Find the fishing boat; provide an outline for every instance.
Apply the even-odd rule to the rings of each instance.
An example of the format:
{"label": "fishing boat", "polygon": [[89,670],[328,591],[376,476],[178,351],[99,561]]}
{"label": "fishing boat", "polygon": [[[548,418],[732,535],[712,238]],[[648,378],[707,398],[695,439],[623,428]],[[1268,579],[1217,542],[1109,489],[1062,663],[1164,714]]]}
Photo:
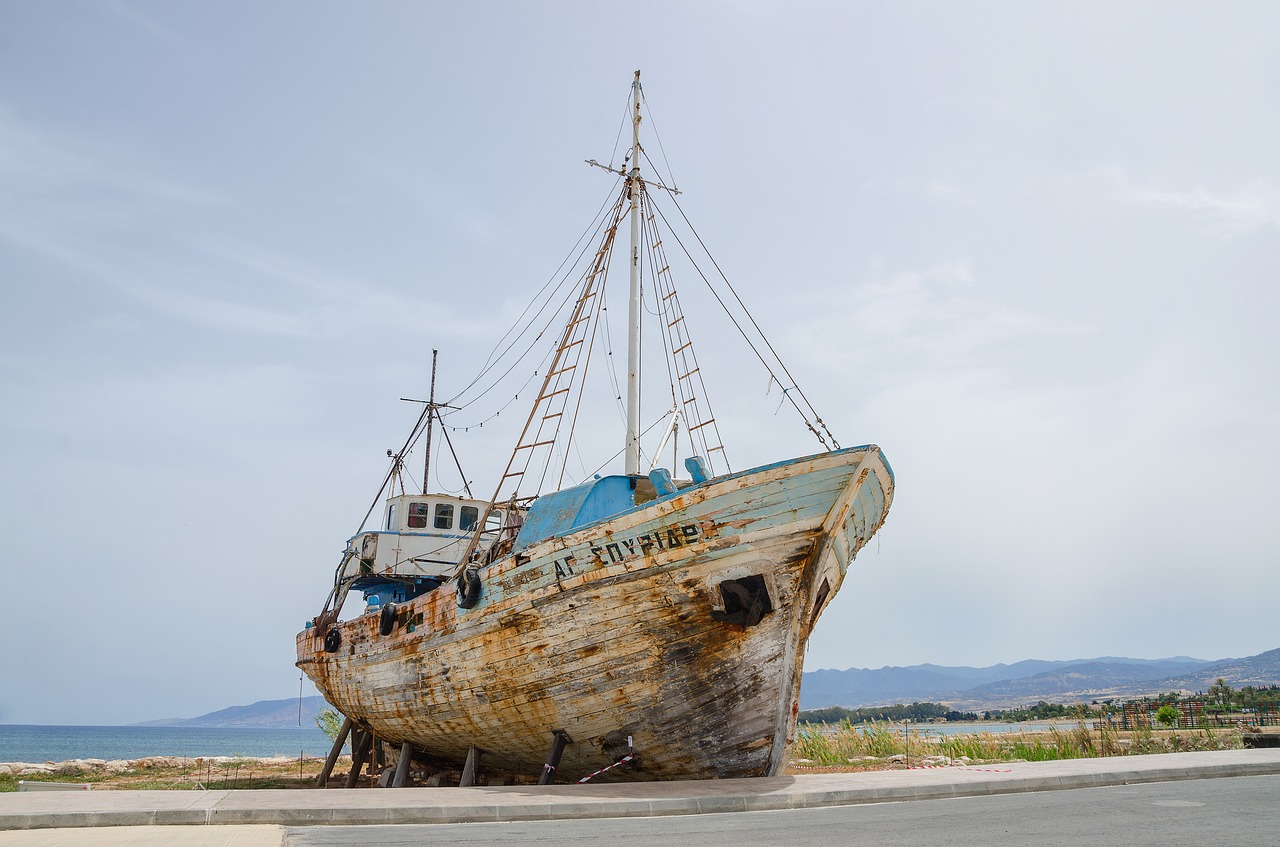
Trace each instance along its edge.
{"label": "fishing boat", "polygon": [[[431,393],[401,451],[387,451],[392,463],[365,521],[378,511],[378,528],[359,530],[347,543],[323,609],[296,637],[297,663],[354,733],[352,777],[378,742],[391,750],[385,772],[393,786],[405,784],[412,764],[474,784],[478,773],[536,776],[539,781],[702,779],[776,775],[784,767],[795,733],[805,644],[858,553],[884,522],[895,490],[891,468],[877,445],[841,448],[767,343],[751,348],[821,445],[821,452],[738,471],[729,468],[663,244],[665,215],[654,192],[673,202],[679,190],[639,167],[649,159],[639,137],[645,103],[638,70],[627,99],[632,141],[620,166],[588,161],[615,176],[617,190],[598,218],[596,249],[583,248],[580,275],[565,274],[564,320],[537,372],[540,387],[505,470],[488,499],[461,493],[427,493],[434,428],[448,436],[456,398],[436,403],[434,359]],[[575,479],[565,471],[587,363],[605,335],[604,282],[623,221],[630,227],[626,396],[622,472]],[[640,417],[641,325],[645,313],[660,330],[673,400],[662,429],[642,430]],[[406,456],[426,433],[422,495],[405,488]],[[669,448],[676,459],[682,433],[688,454],[679,466],[661,464]],[[364,603],[350,619],[342,619],[345,602],[363,595]],[[750,342],[754,320],[735,321]],[[342,742],[341,736],[320,780],[324,784]]]}

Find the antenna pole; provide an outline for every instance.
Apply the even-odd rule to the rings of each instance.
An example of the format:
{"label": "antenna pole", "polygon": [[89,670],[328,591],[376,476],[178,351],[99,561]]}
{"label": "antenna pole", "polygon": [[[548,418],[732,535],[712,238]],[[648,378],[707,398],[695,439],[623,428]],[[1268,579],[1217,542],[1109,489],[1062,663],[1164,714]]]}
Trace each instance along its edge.
{"label": "antenna pole", "polygon": [[625,454],[625,472],[629,475],[639,474],[640,466],[640,444],[639,440],[640,396],[639,376],[640,364],[640,338],[639,334],[640,312],[640,196],[643,184],[640,175],[640,155],[639,128],[641,120],[641,100],[640,71],[636,70],[633,82],[633,142],[630,155],[631,167],[627,174],[630,203],[630,219],[631,233],[629,310],[627,396],[627,428]]}
{"label": "antenna pole", "polygon": [[430,390],[427,408],[427,424],[423,482],[423,494],[428,494],[428,486],[431,451],[432,433],[436,407],[434,399],[436,380],[436,371],[438,350],[432,349],[432,365]]}

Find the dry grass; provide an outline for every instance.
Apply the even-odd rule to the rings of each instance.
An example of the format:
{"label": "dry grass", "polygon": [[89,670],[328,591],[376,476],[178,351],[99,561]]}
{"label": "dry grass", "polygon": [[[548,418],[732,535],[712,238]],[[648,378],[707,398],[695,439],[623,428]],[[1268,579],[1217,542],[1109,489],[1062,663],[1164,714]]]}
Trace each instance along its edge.
{"label": "dry grass", "polygon": [[792,750],[792,768],[798,771],[814,767],[845,770],[877,769],[905,766],[908,755],[914,765],[929,760],[979,764],[1021,761],[1040,761],[1194,750],[1238,749],[1243,746],[1237,729],[1122,732],[1109,729],[1089,729],[1082,723],[1075,726],[1034,732],[984,732],[946,737],[912,725],[904,735],[901,725],[876,723],[854,725],[846,722],[830,725],[801,727]]}
{"label": "dry grass", "polygon": [[[247,757],[181,760],[165,757],[134,761],[127,770],[118,770],[98,765],[78,765],[67,763],[50,773],[0,774],[0,792],[17,791],[19,780],[91,784],[94,790],[128,789],[133,790],[200,790],[285,788],[313,788],[324,761],[316,757],[255,759]],[[345,756],[339,759],[334,771],[336,778],[350,769],[350,757]],[[342,780],[331,777],[330,784],[342,784]]]}

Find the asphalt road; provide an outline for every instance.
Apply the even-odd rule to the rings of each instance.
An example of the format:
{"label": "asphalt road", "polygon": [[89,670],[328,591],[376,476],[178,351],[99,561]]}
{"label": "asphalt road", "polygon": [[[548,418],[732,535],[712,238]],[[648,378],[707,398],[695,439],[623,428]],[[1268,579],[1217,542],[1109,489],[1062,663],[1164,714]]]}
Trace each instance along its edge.
{"label": "asphalt road", "polygon": [[1255,776],[1023,794],[799,810],[689,816],[506,823],[341,827],[288,827],[284,837],[286,847],[324,847],[328,845],[385,845],[550,844],[561,845],[658,844],[664,847],[740,847],[757,844],[803,847],[822,845],[893,847],[989,847],[1001,845],[1032,847],[1254,847],[1280,844],[1280,776]]}

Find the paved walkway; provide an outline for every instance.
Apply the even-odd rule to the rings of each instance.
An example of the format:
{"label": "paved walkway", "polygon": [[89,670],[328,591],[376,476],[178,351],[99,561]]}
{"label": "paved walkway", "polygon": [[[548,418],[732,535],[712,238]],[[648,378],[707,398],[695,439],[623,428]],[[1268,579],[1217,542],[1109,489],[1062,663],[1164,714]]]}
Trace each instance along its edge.
{"label": "paved walkway", "polygon": [[[510,787],[292,790],[27,792],[0,794],[0,830],[24,830],[28,832],[0,832],[0,845],[99,844],[129,847],[166,843],[247,847],[281,844],[282,827],[309,824],[410,824],[694,814],[800,808],[1013,793],[1217,777],[1280,774],[1280,749],[1182,753],[1031,763],[729,780]],[[235,827],[181,826],[206,824],[241,824]],[[79,834],[69,828],[89,828]]]}

